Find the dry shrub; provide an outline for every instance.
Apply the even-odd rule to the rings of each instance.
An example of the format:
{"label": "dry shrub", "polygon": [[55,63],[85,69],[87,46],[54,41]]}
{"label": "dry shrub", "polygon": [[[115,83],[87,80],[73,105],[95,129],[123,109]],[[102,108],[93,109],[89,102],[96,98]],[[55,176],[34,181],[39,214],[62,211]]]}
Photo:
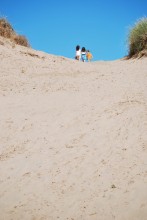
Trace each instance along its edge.
{"label": "dry shrub", "polygon": [[9,22],[4,18],[0,18],[0,36],[7,38],[8,38],[14,42],[15,43],[22,46],[29,47],[30,47],[30,45],[26,37],[22,35],[18,35],[14,30]]}
{"label": "dry shrub", "polygon": [[3,19],[0,19],[0,36],[7,38],[11,38],[12,36],[12,35],[16,34],[15,33],[12,27],[9,23],[5,18],[1,18]]}
{"label": "dry shrub", "polygon": [[22,35],[17,35],[13,37],[14,42],[19,45],[27,47],[30,47],[29,43],[26,37]]}

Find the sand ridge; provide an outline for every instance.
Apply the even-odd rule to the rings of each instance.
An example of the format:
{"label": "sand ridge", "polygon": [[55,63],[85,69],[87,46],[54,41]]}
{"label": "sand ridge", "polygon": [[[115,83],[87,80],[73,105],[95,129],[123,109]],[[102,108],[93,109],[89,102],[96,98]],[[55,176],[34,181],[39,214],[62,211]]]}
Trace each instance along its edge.
{"label": "sand ridge", "polygon": [[0,38],[0,155],[0,211],[2,220],[21,220],[53,220],[57,219],[66,220],[146,220],[147,212],[147,137],[147,81],[146,58],[140,59],[108,61],[103,61],[84,63],[63,57],[51,55],[40,51],[14,45],[8,40]]}

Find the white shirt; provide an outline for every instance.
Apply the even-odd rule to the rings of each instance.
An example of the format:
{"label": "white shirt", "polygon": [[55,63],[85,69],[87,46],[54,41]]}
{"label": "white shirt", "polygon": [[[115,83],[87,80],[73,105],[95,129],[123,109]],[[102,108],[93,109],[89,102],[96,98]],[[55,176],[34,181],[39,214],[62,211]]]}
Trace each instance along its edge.
{"label": "white shirt", "polygon": [[81,50],[77,50],[79,51],[76,51],[76,56],[80,56],[81,58]]}

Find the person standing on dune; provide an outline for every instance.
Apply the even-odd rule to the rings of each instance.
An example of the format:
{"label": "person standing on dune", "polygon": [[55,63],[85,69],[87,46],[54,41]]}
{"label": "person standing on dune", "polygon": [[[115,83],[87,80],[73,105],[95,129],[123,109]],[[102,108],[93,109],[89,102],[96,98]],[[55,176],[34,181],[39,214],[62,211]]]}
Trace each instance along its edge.
{"label": "person standing on dune", "polygon": [[82,47],[81,53],[81,57],[83,62],[86,62],[86,58],[87,60],[86,55],[86,51],[85,47]]}
{"label": "person standing on dune", "polygon": [[87,61],[91,62],[89,61],[91,61],[93,57],[92,53],[91,53],[88,49],[86,53]]}
{"label": "person standing on dune", "polygon": [[80,61],[81,59],[81,50],[79,45],[77,45],[76,48],[76,54],[75,59]]}

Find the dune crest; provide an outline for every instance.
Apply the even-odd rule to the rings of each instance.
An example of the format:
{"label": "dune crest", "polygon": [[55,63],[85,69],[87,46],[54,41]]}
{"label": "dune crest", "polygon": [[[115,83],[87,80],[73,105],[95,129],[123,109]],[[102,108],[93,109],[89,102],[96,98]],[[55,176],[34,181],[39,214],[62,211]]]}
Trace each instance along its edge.
{"label": "dune crest", "polygon": [[18,220],[53,220],[57,219],[76,220],[146,220],[147,212],[147,139],[147,72],[146,68],[147,58],[139,59],[94,62],[84,63],[63,57],[53,55],[16,45],[5,39],[0,37],[0,152],[0,211],[1,215],[0,219],[7,220],[13,219]]}

